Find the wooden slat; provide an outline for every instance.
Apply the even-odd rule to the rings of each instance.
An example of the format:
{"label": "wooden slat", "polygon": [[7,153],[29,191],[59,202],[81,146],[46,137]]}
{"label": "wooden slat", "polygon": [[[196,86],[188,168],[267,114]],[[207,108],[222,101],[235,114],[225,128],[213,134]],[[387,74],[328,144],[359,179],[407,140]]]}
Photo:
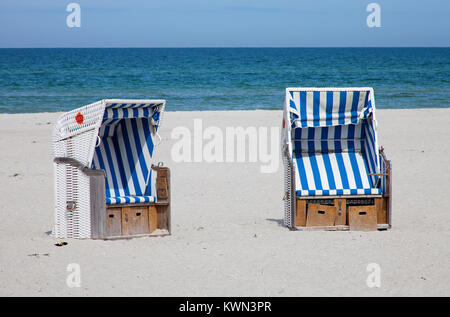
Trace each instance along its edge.
{"label": "wooden slat", "polygon": [[306,201],[304,200],[297,200],[296,203],[296,226],[306,226]]}
{"label": "wooden slat", "polygon": [[118,207],[120,208],[107,208],[106,213],[106,237],[113,236],[118,236],[122,234],[121,229],[121,218],[122,208]]}
{"label": "wooden slat", "polygon": [[[336,198],[335,200],[334,198],[334,205],[336,213],[335,221],[334,225],[346,225],[347,223],[347,214],[346,199],[341,199]],[[340,214],[339,212],[340,210]]]}
{"label": "wooden slat", "polygon": [[153,205],[148,207],[149,225],[149,232],[151,233],[157,229],[158,222],[157,211],[157,207]]}
{"label": "wooden slat", "polygon": [[149,234],[149,223],[148,208],[142,207],[122,207],[122,235]]}
{"label": "wooden slat", "polygon": [[160,229],[166,229],[170,231],[170,206],[168,205],[158,205],[157,208],[157,228]]}
{"label": "wooden slat", "polygon": [[102,238],[106,236],[106,217],[105,194],[105,179],[104,172],[95,170],[84,169],[83,172],[85,174],[89,177],[90,187],[90,198],[91,238],[95,239],[98,238]]}
{"label": "wooden slat", "polygon": [[376,198],[375,200],[374,198],[374,203],[377,215],[377,223],[380,224],[386,224],[387,222],[387,199],[385,198]]}
{"label": "wooden slat", "polygon": [[355,231],[372,231],[377,230],[377,215],[376,211],[375,206],[349,206],[348,208],[349,222],[349,226],[350,230]]}

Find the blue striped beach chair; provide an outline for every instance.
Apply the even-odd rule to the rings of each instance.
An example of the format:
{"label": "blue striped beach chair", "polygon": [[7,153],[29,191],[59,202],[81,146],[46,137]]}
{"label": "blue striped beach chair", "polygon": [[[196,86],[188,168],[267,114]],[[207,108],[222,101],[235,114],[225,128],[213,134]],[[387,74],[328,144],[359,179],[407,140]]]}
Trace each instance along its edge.
{"label": "blue striped beach chair", "polygon": [[159,235],[170,234],[170,171],[160,163],[153,165],[156,143],[161,140],[158,131],[165,106],[165,100],[103,100],[65,113],[58,119],[53,132],[54,166],[55,172],[55,225],[53,231],[54,236],[64,238],[68,237],[79,238],[109,238],[142,235]]}
{"label": "blue striped beach chair", "polygon": [[374,93],[372,88],[287,88],[284,109],[282,137],[282,149],[285,174],[285,195],[284,200],[285,208],[284,225],[291,229],[362,230],[389,229],[391,224],[391,164],[385,157],[383,149],[378,146]]}

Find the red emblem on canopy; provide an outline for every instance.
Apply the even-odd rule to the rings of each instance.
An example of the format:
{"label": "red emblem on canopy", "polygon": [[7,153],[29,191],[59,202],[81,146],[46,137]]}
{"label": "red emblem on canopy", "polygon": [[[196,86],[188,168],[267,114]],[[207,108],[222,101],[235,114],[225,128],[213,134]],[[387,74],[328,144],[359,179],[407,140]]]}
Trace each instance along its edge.
{"label": "red emblem on canopy", "polygon": [[78,112],[76,116],[75,115],[75,119],[78,124],[82,124],[84,121],[84,116],[80,113],[82,112]]}

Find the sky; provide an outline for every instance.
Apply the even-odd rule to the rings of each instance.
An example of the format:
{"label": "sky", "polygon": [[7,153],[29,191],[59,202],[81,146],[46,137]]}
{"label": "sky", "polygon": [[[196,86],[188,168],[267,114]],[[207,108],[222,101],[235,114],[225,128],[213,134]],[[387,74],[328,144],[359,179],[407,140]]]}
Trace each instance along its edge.
{"label": "sky", "polygon": [[[0,0],[0,47],[224,47],[355,47],[450,46],[450,0],[238,0],[38,0]],[[66,8],[70,2],[79,3],[81,10],[81,26],[69,28],[66,23],[67,13]],[[369,14],[366,10],[368,3],[377,2],[380,7],[381,27],[368,28],[366,20]]]}

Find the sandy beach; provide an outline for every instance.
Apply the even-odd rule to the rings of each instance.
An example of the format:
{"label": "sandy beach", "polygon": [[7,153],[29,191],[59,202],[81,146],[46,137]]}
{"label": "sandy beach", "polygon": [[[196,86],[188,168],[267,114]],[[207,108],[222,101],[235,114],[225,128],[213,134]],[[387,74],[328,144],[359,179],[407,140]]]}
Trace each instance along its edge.
{"label": "sandy beach", "polygon": [[[53,223],[53,174],[51,136],[53,125],[60,113],[16,114],[0,114],[0,210],[2,218],[0,225],[0,296],[313,296],[450,296],[450,163],[450,109],[421,109],[417,110],[377,110],[379,141],[393,165],[393,227],[390,231],[370,232],[295,232],[282,227],[283,209],[283,171],[281,157],[276,173],[261,173],[259,162],[212,163],[204,162],[181,163],[172,161],[171,150],[176,140],[171,138],[171,130],[183,126],[193,129],[194,119],[202,119],[203,127],[280,127],[282,111],[235,111],[167,112],[160,130],[163,139],[156,155],[157,161],[162,161],[172,170],[172,235],[167,237],[149,237],[114,241],[65,239],[69,244],[60,248],[53,245],[61,240],[49,236]],[[381,288],[369,288],[366,284],[369,263],[378,263],[381,269]],[[79,263],[81,270],[81,288],[71,288],[66,285],[69,263]]]}

